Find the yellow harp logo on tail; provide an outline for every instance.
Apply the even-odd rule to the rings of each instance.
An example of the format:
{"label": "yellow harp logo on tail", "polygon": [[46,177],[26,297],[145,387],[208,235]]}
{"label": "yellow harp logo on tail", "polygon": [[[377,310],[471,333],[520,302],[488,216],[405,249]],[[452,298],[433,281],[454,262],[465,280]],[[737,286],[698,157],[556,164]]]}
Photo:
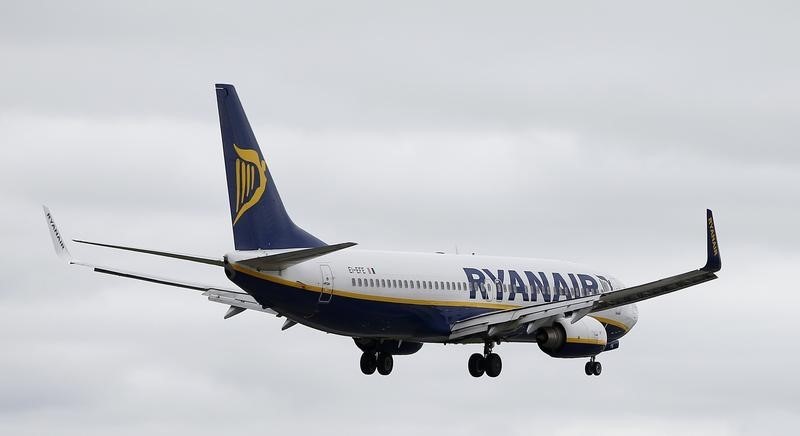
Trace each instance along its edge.
{"label": "yellow harp logo on tail", "polygon": [[235,163],[236,193],[236,215],[232,224],[235,225],[244,213],[259,202],[266,189],[267,183],[266,170],[267,166],[265,161],[261,159],[257,151],[249,149],[243,149],[234,144],[234,148],[238,157]]}

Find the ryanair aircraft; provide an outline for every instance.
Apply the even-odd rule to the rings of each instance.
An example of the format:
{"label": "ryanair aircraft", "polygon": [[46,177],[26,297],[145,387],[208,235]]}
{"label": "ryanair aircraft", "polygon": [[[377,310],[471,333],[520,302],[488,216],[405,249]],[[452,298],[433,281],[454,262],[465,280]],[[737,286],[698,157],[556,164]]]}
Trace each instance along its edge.
{"label": "ryanair aircraft", "polygon": [[555,358],[587,358],[586,375],[600,375],[602,368],[597,355],[619,348],[619,340],[633,328],[639,318],[635,303],[715,279],[721,263],[712,213],[706,211],[707,262],[702,268],[629,288],[609,274],[583,265],[550,260],[489,256],[356,250],[353,242],[327,244],[296,225],[287,213],[236,92],[232,85],[218,84],[216,88],[235,250],[219,258],[190,255],[78,240],[74,242],[201,263],[222,269],[235,288],[221,288],[84,263],[72,258],[48,208],[43,208],[57,254],[69,263],[90,268],[101,273],[196,290],[211,301],[228,305],[225,320],[248,309],[284,317],[283,331],[297,324],[330,333],[351,337],[361,351],[360,366],[362,373],[388,375],[393,370],[393,356],[414,354],[426,343],[483,344],[483,351],[469,356],[467,368],[472,377],[498,377],[503,363],[493,347],[505,342],[535,342],[542,351]]}

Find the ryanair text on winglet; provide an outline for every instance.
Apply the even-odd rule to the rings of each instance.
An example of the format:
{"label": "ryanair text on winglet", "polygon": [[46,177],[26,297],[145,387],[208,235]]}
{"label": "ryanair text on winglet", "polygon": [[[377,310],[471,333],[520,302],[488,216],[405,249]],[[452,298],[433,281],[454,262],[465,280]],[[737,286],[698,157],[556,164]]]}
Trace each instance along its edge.
{"label": "ryanair text on winglet", "polygon": [[66,249],[65,245],[60,234],[50,213],[48,211],[46,215],[49,224],[54,234],[59,245],[62,249]]}
{"label": "ryanair text on winglet", "polygon": [[715,231],[713,218],[709,217],[708,220],[708,226],[712,245],[713,253],[714,257],[718,255],[718,248],[716,235]]}

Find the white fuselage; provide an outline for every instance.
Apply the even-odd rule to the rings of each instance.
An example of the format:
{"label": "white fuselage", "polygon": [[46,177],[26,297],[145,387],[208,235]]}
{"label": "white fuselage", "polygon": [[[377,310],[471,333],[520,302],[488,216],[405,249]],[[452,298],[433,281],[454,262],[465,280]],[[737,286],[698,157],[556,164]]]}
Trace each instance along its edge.
{"label": "white fuselage", "polygon": [[[473,255],[372,251],[348,249],[333,253],[289,267],[282,271],[253,271],[235,263],[242,260],[282,252],[278,251],[255,251],[230,253],[226,258],[238,271],[304,293],[311,290],[319,295],[320,305],[344,301],[381,303],[397,306],[398,318],[404,310],[411,312],[423,308],[436,307],[445,312],[446,320],[452,323],[487,310],[509,309],[546,304],[591,295],[601,294],[625,287],[611,275],[589,267],[573,263],[551,260]],[[613,323],[627,332],[636,322],[636,308],[631,306],[591,314],[600,321]],[[358,331],[345,331],[341,328],[326,328],[325,322],[313,326],[334,333],[358,335]],[[257,284],[250,283],[237,283],[248,292],[258,294]],[[277,306],[294,304],[284,299],[275,302]],[[292,312],[292,307],[274,307],[279,311]],[[268,292],[263,290],[259,297],[270,301]],[[349,317],[358,317],[361,311],[355,310],[348,313]],[[421,339],[437,340],[426,332]],[[395,332],[400,337],[408,336]],[[308,303],[304,310],[309,311]]]}

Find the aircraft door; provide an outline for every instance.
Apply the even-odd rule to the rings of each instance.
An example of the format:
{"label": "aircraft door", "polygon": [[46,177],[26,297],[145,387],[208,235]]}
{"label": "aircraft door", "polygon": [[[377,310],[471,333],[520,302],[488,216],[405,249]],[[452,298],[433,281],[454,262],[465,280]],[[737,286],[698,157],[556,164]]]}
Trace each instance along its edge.
{"label": "aircraft door", "polygon": [[334,279],[333,276],[332,271],[329,265],[323,264],[320,267],[321,278],[320,283],[321,291],[319,299],[319,303],[328,304],[332,299],[333,283]]}

